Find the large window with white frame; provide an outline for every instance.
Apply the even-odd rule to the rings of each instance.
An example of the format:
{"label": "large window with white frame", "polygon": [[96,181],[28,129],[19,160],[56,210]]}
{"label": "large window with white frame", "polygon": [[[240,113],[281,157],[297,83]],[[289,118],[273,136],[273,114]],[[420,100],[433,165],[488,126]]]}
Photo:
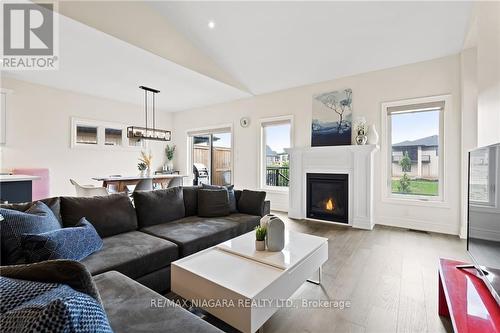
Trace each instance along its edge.
{"label": "large window with white frame", "polygon": [[387,181],[387,197],[398,199],[410,199],[442,201],[444,190],[444,169],[443,165],[444,139],[444,126],[445,98],[436,98],[432,97],[384,104],[382,109],[385,126],[386,151]]}
{"label": "large window with white frame", "polygon": [[292,147],[292,130],[293,120],[292,116],[279,117],[264,119],[261,120],[261,183],[262,188],[287,190],[289,185],[289,161],[288,154],[284,149]]}

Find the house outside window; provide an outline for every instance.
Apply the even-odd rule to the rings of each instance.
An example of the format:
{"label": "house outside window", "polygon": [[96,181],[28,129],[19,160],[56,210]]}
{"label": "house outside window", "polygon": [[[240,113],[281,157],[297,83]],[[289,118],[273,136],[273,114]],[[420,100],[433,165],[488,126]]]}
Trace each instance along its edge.
{"label": "house outside window", "polygon": [[386,197],[390,198],[412,200],[410,199],[443,201],[444,170],[442,157],[444,149],[443,143],[444,127],[443,123],[446,97],[430,97],[426,98],[398,102],[384,103],[382,108],[384,127],[384,142],[386,146],[384,150],[387,155],[387,186]]}
{"label": "house outside window", "polygon": [[292,143],[292,116],[279,117],[264,119],[261,120],[261,162],[261,187],[266,188],[280,190],[286,190],[289,185],[289,157],[285,149],[290,148]]}

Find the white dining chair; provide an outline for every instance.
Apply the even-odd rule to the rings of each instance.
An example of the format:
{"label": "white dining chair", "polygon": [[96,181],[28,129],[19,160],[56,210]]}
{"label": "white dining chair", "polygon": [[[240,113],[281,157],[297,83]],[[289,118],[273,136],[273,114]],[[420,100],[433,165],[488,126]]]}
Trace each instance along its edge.
{"label": "white dining chair", "polygon": [[82,185],[78,184],[75,180],[71,179],[70,180],[71,184],[75,187],[77,197],[88,197],[101,196],[105,196],[109,195],[109,194],[108,190],[104,187],[98,187],[91,185]]}

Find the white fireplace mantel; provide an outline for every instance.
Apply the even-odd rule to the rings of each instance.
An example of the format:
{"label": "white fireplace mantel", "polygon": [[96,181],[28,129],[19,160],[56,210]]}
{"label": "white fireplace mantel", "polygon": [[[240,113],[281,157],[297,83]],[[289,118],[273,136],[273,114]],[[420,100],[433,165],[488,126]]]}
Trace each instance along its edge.
{"label": "white fireplace mantel", "polygon": [[290,162],[289,205],[288,217],[299,219],[306,219],[306,173],[331,173],[348,174],[349,182],[349,213],[349,225],[356,228],[367,229],[372,229],[374,225],[373,198],[374,153],[380,148],[376,145],[351,145],[347,146],[309,147],[293,148],[287,149]]}

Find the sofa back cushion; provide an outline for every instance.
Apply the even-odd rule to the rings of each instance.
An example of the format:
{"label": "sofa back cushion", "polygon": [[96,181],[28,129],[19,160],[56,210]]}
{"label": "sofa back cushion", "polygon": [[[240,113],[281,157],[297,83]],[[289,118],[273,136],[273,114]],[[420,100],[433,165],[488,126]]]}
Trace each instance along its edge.
{"label": "sofa back cushion", "polygon": [[228,194],[226,189],[199,189],[198,192],[198,216],[203,217],[217,217],[226,216],[230,214],[230,207]]}
{"label": "sofa back cushion", "polygon": [[264,205],[266,194],[267,193],[263,191],[259,191],[243,190],[240,195],[237,202],[238,208],[238,212],[251,215],[261,216],[264,209]]}
{"label": "sofa back cushion", "polygon": [[114,194],[107,196],[83,197],[61,197],[61,214],[64,226],[75,227],[80,221],[84,216],[95,228],[101,238],[136,230],[138,226],[136,214],[134,208],[126,194]]}
{"label": "sofa back cushion", "polygon": [[185,215],[186,217],[191,216],[196,216],[198,212],[197,202],[198,200],[197,192],[200,187],[201,186],[185,186],[187,187],[183,187],[183,195],[185,210]]}
{"label": "sofa back cushion", "polygon": [[168,189],[149,191],[138,191],[133,194],[139,225],[141,228],[181,219],[181,218],[185,217],[185,210],[182,187],[173,187]]}
{"label": "sofa back cushion", "polygon": [[[50,208],[59,222],[62,222],[60,211],[60,201],[59,197],[54,197],[50,198],[44,199],[38,201],[42,202]],[[0,208],[4,208],[14,210],[21,211],[25,211],[32,207],[35,202],[27,202],[25,203],[16,203],[4,204],[0,204]]]}
{"label": "sofa back cushion", "polygon": [[1,249],[2,265],[16,264],[25,262],[24,254],[21,245],[21,239],[23,234],[28,233],[36,234],[56,230],[61,228],[61,224],[54,215],[50,208],[42,202],[35,202],[31,207],[24,211],[22,211],[0,208],[0,219]]}

